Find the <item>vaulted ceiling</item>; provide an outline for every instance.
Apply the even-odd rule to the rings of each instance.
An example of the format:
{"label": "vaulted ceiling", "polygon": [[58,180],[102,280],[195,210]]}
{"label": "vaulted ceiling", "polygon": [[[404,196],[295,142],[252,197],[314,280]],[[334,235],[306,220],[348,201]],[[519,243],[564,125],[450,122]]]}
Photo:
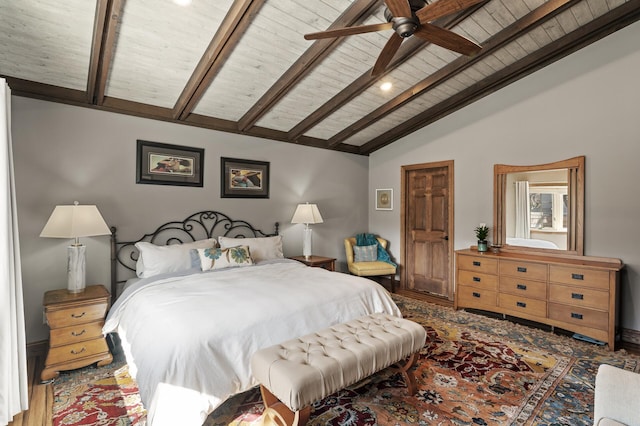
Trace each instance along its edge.
{"label": "vaulted ceiling", "polygon": [[[461,55],[415,36],[407,38],[382,74],[372,78],[371,69],[393,30],[311,41],[304,40],[305,34],[337,27],[385,23],[383,0],[194,0],[186,7],[167,0],[0,0],[0,75],[7,78],[13,94],[299,144],[367,155],[573,52],[640,19],[640,0],[487,0],[432,22],[480,44],[482,51],[472,56]],[[382,82],[393,84],[389,91],[379,89]]]}

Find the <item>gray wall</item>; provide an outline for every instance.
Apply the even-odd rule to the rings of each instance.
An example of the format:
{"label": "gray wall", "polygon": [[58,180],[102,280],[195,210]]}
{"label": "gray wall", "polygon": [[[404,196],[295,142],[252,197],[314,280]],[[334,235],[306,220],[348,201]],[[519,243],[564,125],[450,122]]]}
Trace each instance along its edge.
{"label": "gray wall", "polygon": [[[473,228],[480,222],[493,223],[493,164],[540,164],[582,155],[586,156],[585,255],[620,258],[627,266],[622,281],[622,327],[640,330],[640,179],[640,120],[639,116],[640,84],[637,79],[640,68],[640,22],[630,26],[431,125],[375,153],[370,157],[369,180],[371,193],[377,188],[394,188],[394,205],[400,206],[400,166],[453,159],[455,163],[455,249],[462,249],[474,244]],[[399,255],[400,235],[400,209],[390,212],[372,211],[369,221],[370,230],[388,236]]]}
{"label": "gray wall", "polygon": [[[302,225],[292,225],[290,221],[297,204],[306,201],[317,203],[324,219],[324,224],[314,225],[313,253],[334,257],[344,262],[343,237],[367,230],[368,157],[359,156],[271,141],[88,109],[13,96],[12,120],[27,335],[28,343],[46,339],[48,331],[42,320],[42,300],[44,291],[66,287],[66,247],[70,241],[38,237],[56,204],[72,204],[76,199],[82,204],[96,204],[109,225],[116,225],[121,239],[135,239],[166,221],[180,219],[200,210],[214,209],[247,221],[266,231],[272,231],[275,221],[281,222],[285,256],[302,254]],[[135,184],[137,139],[205,148],[204,188]],[[220,156],[271,162],[270,199],[220,199]],[[87,247],[87,283],[109,283],[109,237],[82,238]]]}

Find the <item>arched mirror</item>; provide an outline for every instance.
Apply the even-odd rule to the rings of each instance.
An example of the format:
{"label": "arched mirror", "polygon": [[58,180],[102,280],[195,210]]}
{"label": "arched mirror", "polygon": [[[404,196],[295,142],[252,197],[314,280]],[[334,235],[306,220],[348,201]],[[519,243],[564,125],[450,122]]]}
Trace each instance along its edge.
{"label": "arched mirror", "polygon": [[494,233],[493,244],[500,245],[507,251],[543,251],[584,255],[584,169],[585,157],[581,156],[566,160],[547,164],[524,166],[494,164]]}

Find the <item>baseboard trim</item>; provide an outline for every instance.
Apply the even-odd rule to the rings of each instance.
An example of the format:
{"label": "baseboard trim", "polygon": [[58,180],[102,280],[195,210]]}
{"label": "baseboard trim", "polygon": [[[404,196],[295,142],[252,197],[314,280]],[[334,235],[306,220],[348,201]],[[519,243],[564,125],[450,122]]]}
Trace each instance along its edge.
{"label": "baseboard trim", "polygon": [[621,335],[621,340],[625,342],[632,343],[638,345],[640,345],[640,331],[630,329],[622,328]]}

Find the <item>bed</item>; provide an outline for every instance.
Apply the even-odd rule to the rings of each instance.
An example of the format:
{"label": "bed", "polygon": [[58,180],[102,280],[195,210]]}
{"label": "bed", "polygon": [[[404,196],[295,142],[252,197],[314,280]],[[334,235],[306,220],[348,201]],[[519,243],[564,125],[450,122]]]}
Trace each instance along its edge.
{"label": "bed", "polygon": [[[115,227],[112,231],[112,295],[118,295],[105,321],[103,333],[117,333],[132,375],[137,380],[150,425],[201,425],[209,414],[229,397],[258,385],[250,371],[250,357],[256,350],[368,314],[379,312],[402,316],[385,288],[368,279],[306,266],[299,262],[284,258],[277,225],[274,233],[266,234],[244,221],[234,220],[219,212],[205,210],[180,221],[170,222],[134,241],[118,242]],[[123,272],[132,278],[127,280],[120,278]]]}

